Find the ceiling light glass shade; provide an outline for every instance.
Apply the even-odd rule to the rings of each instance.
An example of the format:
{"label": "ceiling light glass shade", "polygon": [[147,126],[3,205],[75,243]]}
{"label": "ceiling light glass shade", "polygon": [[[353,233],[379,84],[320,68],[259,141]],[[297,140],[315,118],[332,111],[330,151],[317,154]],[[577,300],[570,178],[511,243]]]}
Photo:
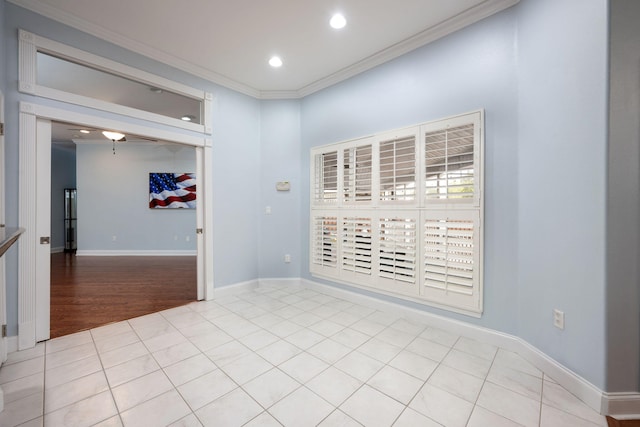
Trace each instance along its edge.
{"label": "ceiling light glass shade", "polygon": [[341,14],[337,13],[338,14],[333,15],[330,21],[330,26],[335,29],[340,29],[345,27],[347,22],[345,17]]}
{"label": "ceiling light glass shade", "polygon": [[113,141],[118,141],[124,138],[125,136],[124,134],[116,132],[106,131],[104,131],[102,132],[104,136]]}
{"label": "ceiling light glass shade", "polygon": [[90,132],[89,130],[81,129],[80,132],[84,134],[89,134]]}
{"label": "ceiling light glass shade", "polygon": [[269,61],[269,63],[272,67],[277,68],[282,66],[283,64],[282,59],[277,56],[273,56]]}
{"label": "ceiling light glass shade", "polygon": [[181,117],[181,120],[190,122],[194,120],[195,118],[194,116],[190,115],[185,115]]}

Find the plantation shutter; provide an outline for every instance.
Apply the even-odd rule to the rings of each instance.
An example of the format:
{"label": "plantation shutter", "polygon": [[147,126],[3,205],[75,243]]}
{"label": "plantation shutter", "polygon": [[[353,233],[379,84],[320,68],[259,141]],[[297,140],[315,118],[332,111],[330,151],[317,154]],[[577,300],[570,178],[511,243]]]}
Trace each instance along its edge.
{"label": "plantation shutter", "polygon": [[337,217],[328,215],[314,215],[313,220],[311,225],[312,229],[312,266],[314,271],[321,272],[327,269],[337,269],[338,265],[338,246]]}
{"label": "plantation shutter", "polygon": [[383,284],[393,289],[406,292],[417,288],[407,285],[413,285],[417,283],[417,250],[418,222],[415,216],[410,214],[400,215],[391,213],[378,218],[378,254],[379,258],[378,275]]}
{"label": "plantation shutter", "polygon": [[425,294],[439,301],[455,302],[467,308],[477,308],[480,293],[479,284],[480,269],[479,256],[479,213],[475,210],[447,212],[430,211],[425,213],[423,236],[423,250],[424,270],[423,283],[425,290]]}
{"label": "plantation shutter", "polygon": [[342,218],[342,269],[347,272],[358,273],[358,274],[371,275],[372,265],[372,218],[348,217]]}
{"label": "plantation shutter", "polygon": [[425,133],[425,171],[426,195],[427,201],[431,200],[464,199],[470,200],[474,198],[476,181],[474,159],[475,141],[474,122],[463,125],[439,129]]}
{"label": "plantation shutter", "polygon": [[364,146],[348,148],[344,150],[343,172],[344,178],[343,186],[344,190],[344,201],[348,203],[353,202],[367,202],[372,200],[372,147],[370,144]]}
{"label": "plantation shutter", "polygon": [[338,155],[337,150],[325,153],[320,153],[315,155],[314,168],[315,172],[313,188],[314,194],[314,200],[316,204],[335,204],[337,199],[338,169]]}
{"label": "plantation shutter", "polygon": [[416,194],[415,190],[416,178],[416,143],[415,136],[411,135],[403,138],[384,141],[380,142],[379,146],[380,160],[379,172],[380,190],[379,200],[388,202],[395,201],[414,201]]}

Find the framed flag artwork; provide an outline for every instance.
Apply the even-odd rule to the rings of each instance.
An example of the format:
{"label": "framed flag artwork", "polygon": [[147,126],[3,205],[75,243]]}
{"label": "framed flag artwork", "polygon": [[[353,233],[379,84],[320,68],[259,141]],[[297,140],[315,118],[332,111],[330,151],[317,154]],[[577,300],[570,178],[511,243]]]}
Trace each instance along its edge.
{"label": "framed flag artwork", "polygon": [[196,209],[196,184],[195,173],[149,173],[149,208],[156,209],[177,209],[181,208],[192,209]]}

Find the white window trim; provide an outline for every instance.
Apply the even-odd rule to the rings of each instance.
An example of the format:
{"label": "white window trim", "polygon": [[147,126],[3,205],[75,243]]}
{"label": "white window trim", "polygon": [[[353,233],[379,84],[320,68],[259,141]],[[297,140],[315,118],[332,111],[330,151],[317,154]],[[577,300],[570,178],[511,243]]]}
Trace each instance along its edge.
{"label": "white window trim", "polygon": [[[474,317],[480,317],[483,309],[483,225],[484,200],[483,196],[484,182],[484,110],[472,112],[362,138],[311,148],[310,215],[311,219],[309,268],[312,275],[343,284]],[[474,230],[474,282],[472,296],[447,298],[446,291],[439,294],[424,286],[425,276],[424,224],[427,217],[441,217],[445,219],[449,213],[451,218],[466,217],[473,218]],[[474,122],[474,197],[467,199],[427,199],[425,181],[425,133],[438,128],[453,127]],[[376,277],[380,268],[379,249],[379,232],[375,223],[382,217],[392,215],[418,219],[415,271],[416,277],[415,286],[399,286]],[[403,137],[414,134],[416,138],[416,196],[414,201],[400,201],[396,203],[380,201],[380,189],[379,168],[379,142]],[[361,275],[342,270],[342,218],[365,217],[372,221],[372,256],[371,275]],[[372,144],[372,167],[376,176],[372,178],[372,202],[344,201],[344,149]],[[337,268],[320,268],[313,262],[314,250],[313,218],[321,215],[335,217],[337,225]],[[315,155],[335,151],[338,155],[336,200],[329,203],[316,200]]]}
{"label": "white window trim", "polygon": [[[19,91],[38,96],[128,116],[187,130],[208,134],[212,134],[212,94],[179,83],[57,42],[20,29],[19,34]],[[141,83],[156,87],[200,101],[202,105],[202,112],[203,124],[193,123],[121,105],[38,85],[36,80],[37,72],[37,52],[46,53]]]}

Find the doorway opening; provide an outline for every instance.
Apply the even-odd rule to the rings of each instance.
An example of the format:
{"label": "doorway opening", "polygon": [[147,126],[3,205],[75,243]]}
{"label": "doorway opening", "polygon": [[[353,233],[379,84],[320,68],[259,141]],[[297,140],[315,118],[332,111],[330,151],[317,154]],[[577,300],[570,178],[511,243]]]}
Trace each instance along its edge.
{"label": "doorway opening", "polygon": [[[50,236],[51,220],[50,216],[51,168],[51,122],[73,123],[79,126],[92,126],[102,129],[115,129],[124,133],[190,147],[195,151],[195,173],[198,178],[198,203],[195,210],[195,226],[194,234],[196,253],[197,300],[213,298],[212,243],[212,209],[211,184],[212,166],[211,139],[102,117],[77,113],[38,104],[20,103],[20,199],[19,208],[20,226],[27,230],[19,254],[19,278],[18,349],[32,348],[36,342],[50,338]],[[116,146],[116,156],[112,154],[113,144],[109,144],[110,155],[116,158],[120,146]],[[79,233],[79,251],[82,245],[82,228]],[[141,197],[148,198],[148,188]],[[149,170],[143,172],[148,178]],[[150,251],[149,255],[158,256]],[[78,197],[82,194],[79,190]]]}

